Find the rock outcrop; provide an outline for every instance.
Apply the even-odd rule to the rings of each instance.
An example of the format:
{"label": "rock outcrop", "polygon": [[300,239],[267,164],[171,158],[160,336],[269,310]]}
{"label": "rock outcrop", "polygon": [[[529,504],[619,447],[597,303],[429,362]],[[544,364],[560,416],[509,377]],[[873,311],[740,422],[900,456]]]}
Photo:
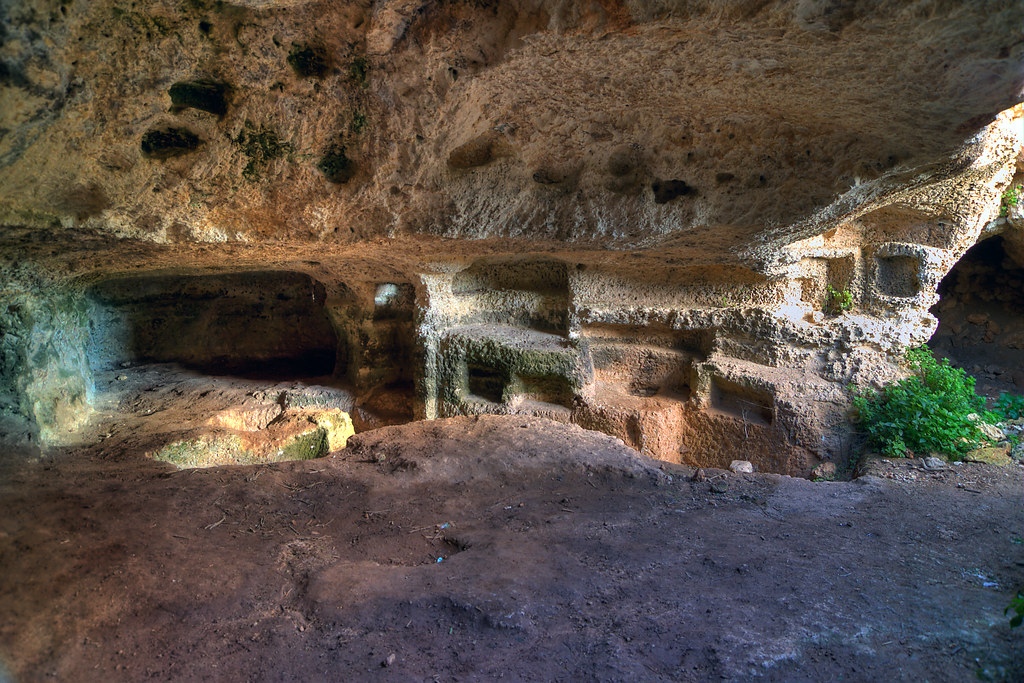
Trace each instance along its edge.
{"label": "rock outcrop", "polygon": [[[1019,212],[1000,217],[1001,194],[1020,178],[1024,5],[1010,0],[977,5],[949,0],[598,2],[522,0],[494,3],[382,0],[375,2],[60,2],[8,2],[0,49],[0,199],[2,273],[0,403],[7,431],[52,444],[82,426],[96,400],[97,376],[124,362],[177,362],[210,372],[270,363],[332,377],[354,393],[353,419],[359,429],[411,419],[482,413],[529,413],[604,431],[657,458],[725,468],[733,459],[752,460],[758,469],[808,474],[820,461],[847,458],[846,385],[893,378],[902,348],[931,339],[942,303],[940,283],[975,243],[996,235],[1009,259],[1024,252]],[[1017,334],[999,321],[977,338]]]}

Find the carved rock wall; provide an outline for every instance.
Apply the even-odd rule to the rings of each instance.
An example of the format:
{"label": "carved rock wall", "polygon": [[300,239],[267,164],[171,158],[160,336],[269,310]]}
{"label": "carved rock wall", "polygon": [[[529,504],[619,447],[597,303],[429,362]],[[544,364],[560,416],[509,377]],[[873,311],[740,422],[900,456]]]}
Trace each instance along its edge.
{"label": "carved rock wall", "polygon": [[359,430],[419,418],[482,413],[531,413],[604,431],[657,458],[720,467],[739,455],[771,470],[805,474],[820,460],[849,456],[846,384],[884,381],[898,374],[901,349],[930,339],[938,323],[939,284],[974,243],[998,232],[1010,253],[1024,243],[1019,222],[997,218],[1001,194],[1014,178],[1020,153],[1024,45],[1017,34],[1024,17],[1020,2],[817,2],[442,2],[401,0],[374,2],[10,2],[0,20],[0,220],[3,224],[0,405],[6,429],[51,444],[83,425],[111,362],[181,362],[202,369],[276,363],[288,373],[331,374]]}

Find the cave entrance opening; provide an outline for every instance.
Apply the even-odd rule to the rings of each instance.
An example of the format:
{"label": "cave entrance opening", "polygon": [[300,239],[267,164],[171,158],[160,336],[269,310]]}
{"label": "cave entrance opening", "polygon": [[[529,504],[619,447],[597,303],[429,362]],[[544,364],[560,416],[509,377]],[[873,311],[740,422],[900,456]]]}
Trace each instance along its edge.
{"label": "cave entrance opening", "polygon": [[940,300],[930,311],[941,321],[929,344],[933,351],[977,378],[977,390],[993,397],[1001,392],[1020,393],[1024,390],[1024,242],[1018,243],[1000,234],[979,242],[969,249],[940,283],[938,289]]}
{"label": "cave entrance opening", "polygon": [[203,374],[261,380],[281,380],[337,376],[338,360],[347,356],[339,351],[339,341],[324,308],[326,296],[324,286],[306,275],[292,272],[257,271],[230,273],[189,275],[175,274],[114,278],[99,283],[90,290],[89,362],[95,371],[142,363],[174,363]]}
{"label": "cave entrance opening", "polygon": [[145,450],[152,458],[187,468],[316,458],[343,447],[353,431],[354,395],[343,384],[348,355],[345,335],[338,333],[328,312],[326,286],[304,273],[264,270],[243,272],[189,274],[169,273],[109,278],[93,285],[88,292],[88,363],[94,379],[97,407],[112,420],[111,425],[135,424],[146,441]]}

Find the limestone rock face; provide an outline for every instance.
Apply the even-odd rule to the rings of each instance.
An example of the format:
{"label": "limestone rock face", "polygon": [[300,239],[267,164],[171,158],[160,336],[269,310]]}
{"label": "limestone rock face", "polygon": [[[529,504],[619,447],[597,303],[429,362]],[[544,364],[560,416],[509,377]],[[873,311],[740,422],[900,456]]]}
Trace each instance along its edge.
{"label": "limestone rock face", "polygon": [[348,414],[339,410],[315,410],[281,411],[273,421],[263,424],[251,422],[258,409],[220,411],[211,422],[214,429],[195,429],[186,438],[172,441],[151,454],[152,458],[183,468],[254,464],[291,460],[315,459],[345,448],[348,438],[353,435],[352,420]]}
{"label": "limestone rock face", "polygon": [[[1024,6],[1016,0],[970,3],[945,0],[828,2],[515,0],[499,3],[424,0],[169,2],[11,0],[0,20],[0,270],[3,276],[0,412],[26,420],[28,434],[47,443],[82,427],[97,399],[97,378],[121,362],[180,363],[194,370],[251,372],[255,364],[313,368],[353,391],[352,420],[358,430],[419,418],[502,413],[538,415],[611,433],[638,450],[668,460],[720,468],[740,458],[766,470],[808,474],[819,462],[848,456],[845,385],[893,378],[902,348],[929,340],[939,323],[932,313],[968,304],[940,302],[940,283],[976,242],[994,237],[1011,260],[1024,253],[1019,207],[1000,214],[1001,195],[1022,176],[1020,103],[1024,97]],[[1001,323],[975,336],[1011,339],[1019,330]]]}
{"label": "limestone rock face", "polygon": [[[537,237],[631,248],[661,244],[686,245],[708,256],[741,249],[769,226],[792,226],[833,206],[850,212],[903,187],[948,161],[968,138],[1020,99],[1022,51],[1015,32],[1024,20],[1021,3],[897,2],[745,2],[720,0],[701,3],[514,0],[497,4],[403,0],[351,3],[297,1],[153,2],[128,9],[111,0],[68,2],[10,2],[4,21],[0,216],[8,223],[82,225],[158,241],[318,237],[333,240],[425,232],[455,237]],[[358,170],[343,187],[328,181],[316,163],[330,150],[342,149]],[[172,129],[185,140],[170,157],[144,153],[146,137]],[[204,105],[196,84],[225,89],[215,106]],[[311,50],[323,61],[314,77],[296,59]]]}

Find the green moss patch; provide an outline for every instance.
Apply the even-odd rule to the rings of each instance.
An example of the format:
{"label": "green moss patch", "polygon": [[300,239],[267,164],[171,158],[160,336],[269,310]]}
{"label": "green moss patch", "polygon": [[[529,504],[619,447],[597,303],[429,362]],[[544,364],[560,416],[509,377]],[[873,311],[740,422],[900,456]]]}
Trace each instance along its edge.
{"label": "green moss patch", "polygon": [[353,436],[355,432],[353,423],[349,414],[340,410],[323,410],[311,412],[308,417],[324,431],[327,443],[327,452],[334,452],[345,448],[349,437]]}
{"label": "green moss patch", "polygon": [[259,179],[262,169],[273,160],[293,151],[293,146],[289,143],[281,141],[275,131],[262,125],[257,128],[252,122],[247,120],[242,129],[232,141],[248,159],[242,173],[245,178],[252,181]]}
{"label": "green moss patch", "polygon": [[368,124],[368,119],[366,115],[360,111],[356,111],[353,115],[349,128],[350,134],[357,136],[361,134]]}
{"label": "green moss patch", "polygon": [[362,88],[368,88],[368,75],[370,67],[368,60],[362,56],[356,56],[349,65],[349,75],[352,81]]}
{"label": "green moss patch", "polygon": [[257,429],[219,429],[202,433],[193,432],[190,436],[168,444],[151,454],[154,459],[172,464],[180,468],[197,468],[228,465],[245,465],[322,458],[331,452],[343,449],[354,432],[352,419],[344,410],[329,409],[301,409],[273,420],[264,427]]}
{"label": "green moss patch", "polygon": [[283,442],[255,442],[236,433],[207,434],[169,443],[151,455],[157,461],[167,462],[181,468],[200,468],[230,465],[248,465],[283,461],[316,459],[328,455],[330,443],[327,429],[311,423],[308,431],[287,437]]}
{"label": "green moss patch", "polygon": [[1015,461],[1009,456],[1009,447],[990,446],[978,448],[968,452],[964,457],[964,460],[1002,466],[1006,467],[1014,465]]}
{"label": "green moss patch", "polygon": [[181,468],[196,468],[223,465],[245,465],[259,462],[258,457],[247,448],[240,436],[228,435],[205,436],[174,442],[163,447],[151,456],[156,460],[169,463]]}
{"label": "green moss patch", "polygon": [[306,460],[319,458],[328,454],[329,448],[327,431],[323,428],[319,427],[311,431],[294,437],[280,451],[280,460]]}

